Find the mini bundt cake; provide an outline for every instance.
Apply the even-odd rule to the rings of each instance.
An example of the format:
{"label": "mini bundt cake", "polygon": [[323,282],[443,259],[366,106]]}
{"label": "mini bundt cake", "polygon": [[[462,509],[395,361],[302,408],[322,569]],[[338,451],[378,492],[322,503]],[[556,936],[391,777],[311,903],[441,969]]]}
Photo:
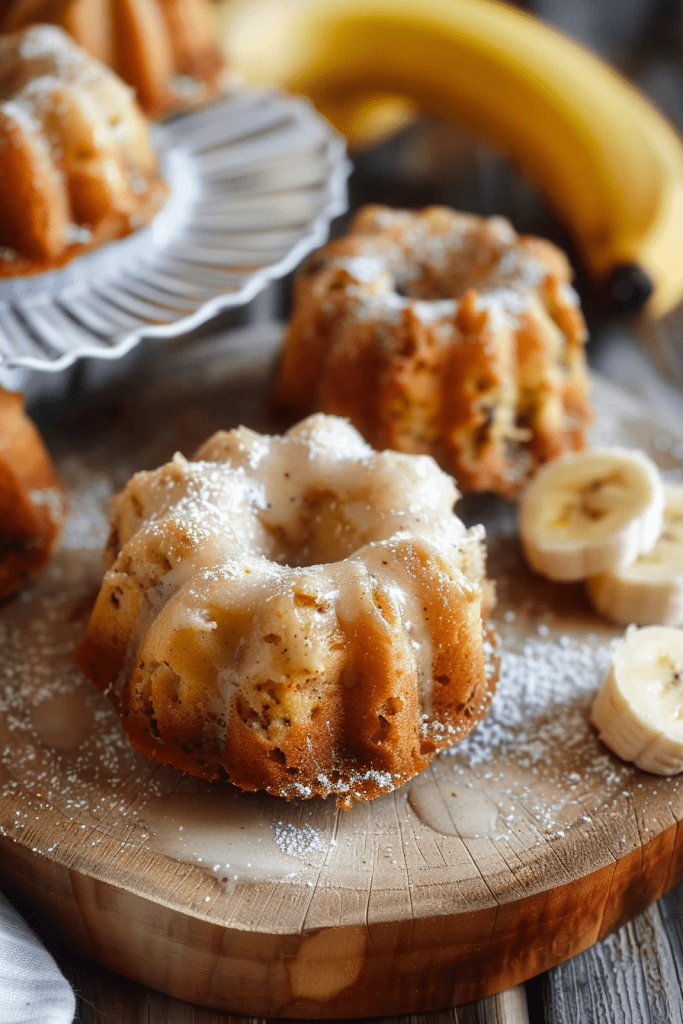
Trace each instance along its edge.
{"label": "mini bundt cake", "polygon": [[584,430],[589,421],[588,378],[584,353],[585,327],[566,258],[555,246],[538,238],[518,236],[505,218],[482,218],[435,206],[416,213],[371,205],[358,212],[347,235],[323,247],[304,264],[295,282],[292,316],[286,335],[276,389],[277,401],[299,412],[316,410],[348,417],[374,447],[431,454],[454,475],[462,491],[493,490],[512,497],[538,464],[584,445]]}
{"label": "mini bundt cake", "polygon": [[25,412],[23,395],[0,388],[0,598],[6,598],[15,592],[31,577],[37,574],[47,563],[61,526],[62,514],[62,494],[59,482],[40,434]]}
{"label": "mini bundt cake", "polygon": [[487,601],[482,526],[467,530],[454,513],[455,485],[430,457],[373,451],[346,420],[317,414],[279,436],[262,435],[244,427],[212,436],[190,461],[179,455],[156,471],[137,473],[114,501],[114,516],[103,583],[76,659],[84,672],[115,703],[132,746],[162,762],[210,779],[228,779],[245,790],[263,790],[289,799],[336,794],[341,807],[386,793],[424,769],[439,748],[451,746],[471,731],[487,710],[496,678],[484,656],[482,600]]}
{"label": "mini bundt cake", "polygon": [[168,192],[157,171],[157,160],[150,141],[148,122],[137,106],[130,90],[112,71],[80,49],[64,31],[52,26],[38,26],[0,38],[0,277],[34,273],[62,264],[79,252],[124,235],[150,220]]}
{"label": "mini bundt cake", "polygon": [[41,22],[58,25],[72,35],[76,42],[97,59],[108,65],[135,90],[138,102],[147,115],[154,118],[170,111],[199,105],[216,96],[221,91],[225,68],[208,0],[0,0],[0,32],[12,32]]}

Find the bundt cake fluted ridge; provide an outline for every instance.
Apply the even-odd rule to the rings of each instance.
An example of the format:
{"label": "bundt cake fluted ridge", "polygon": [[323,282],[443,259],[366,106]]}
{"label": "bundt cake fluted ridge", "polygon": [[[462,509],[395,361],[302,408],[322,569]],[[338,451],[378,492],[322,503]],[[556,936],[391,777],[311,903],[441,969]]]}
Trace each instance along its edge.
{"label": "bundt cake fluted ridge", "polygon": [[225,67],[215,30],[209,0],[0,0],[0,31],[11,32],[39,23],[55,24],[67,31],[86,51],[109,66],[135,90],[138,102],[148,116],[155,118],[170,111],[199,105],[216,96],[221,88]]}
{"label": "bundt cake fluted ridge", "polygon": [[105,65],[91,57],[58,27],[43,25],[0,36],[0,277],[33,273],[57,267],[77,253],[126,234],[150,220],[168,193],[159,175],[147,119],[135,102],[132,91]]}

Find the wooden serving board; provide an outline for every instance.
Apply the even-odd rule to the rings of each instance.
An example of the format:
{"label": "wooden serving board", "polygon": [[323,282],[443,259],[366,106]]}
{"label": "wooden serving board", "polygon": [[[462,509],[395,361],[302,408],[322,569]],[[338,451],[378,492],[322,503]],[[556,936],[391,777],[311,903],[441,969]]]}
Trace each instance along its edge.
{"label": "wooden serving board", "polygon": [[[236,333],[225,346],[162,349],[121,388],[113,388],[45,433],[68,491],[70,511],[60,549],[42,578],[0,609],[0,864],[0,883],[47,927],[103,966],[184,1000],[248,1015],[303,1018],[344,1018],[417,1012],[465,1003],[509,987],[574,955],[634,916],[683,878],[683,782],[649,776],[621,762],[598,743],[586,715],[605,670],[615,629],[592,613],[579,586],[546,583],[527,569],[519,552],[512,507],[495,499],[464,500],[462,517],[485,522],[489,532],[489,570],[499,589],[495,620],[501,638],[502,676],[490,715],[469,740],[401,789],[378,800],[340,812],[332,800],[291,803],[190,779],[131,752],[109,704],[80,676],[71,659],[100,579],[100,552],[106,535],[109,497],[136,469],[157,466],[179,449],[189,455],[212,430],[244,422],[258,429],[280,429],[267,409],[268,379],[277,336],[272,328]],[[680,438],[624,394],[596,381],[599,439],[643,447],[672,472],[683,468]]]}

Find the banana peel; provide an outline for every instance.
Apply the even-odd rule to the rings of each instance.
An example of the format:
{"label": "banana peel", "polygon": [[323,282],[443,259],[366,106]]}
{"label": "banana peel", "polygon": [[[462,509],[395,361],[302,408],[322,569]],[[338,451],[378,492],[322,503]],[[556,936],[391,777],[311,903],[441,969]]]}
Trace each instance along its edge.
{"label": "banana peel", "polygon": [[[315,106],[358,145],[365,139],[361,111],[366,117],[372,97],[400,97],[423,112],[454,121],[502,149],[521,172],[537,185],[573,237],[589,274],[601,285],[608,286],[616,303],[626,310],[646,306],[650,315],[661,318],[683,299],[683,143],[671,125],[639,91],[596,56],[534,17],[494,0],[376,0],[229,0],[222,0],[217,13],[222,41],[233,68],[250,84],[281,87],[310,97]],[[391,125],[391,116],[379,120],[384,131]]]}

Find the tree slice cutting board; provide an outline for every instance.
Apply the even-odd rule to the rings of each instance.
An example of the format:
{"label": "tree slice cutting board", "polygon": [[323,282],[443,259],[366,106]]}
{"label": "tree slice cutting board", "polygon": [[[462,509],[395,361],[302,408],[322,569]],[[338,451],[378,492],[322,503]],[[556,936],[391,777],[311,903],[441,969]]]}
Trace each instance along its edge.
{"label": "tree slice cutting board", "polygon": [[[487,525],[490,575],[497,581],[502,678],[489,716],[470,738],[410,783],[379,800],[339,811],[332,800],[291,803],[185,777],[131,752],[108,701],[91,689],[71,661],[100,579],[100,552],[106,537],[109,498],[136,469],[157,466],[179,449],[189,455],[211,431],[243,422],[258,429],[280,429],[268,409],[267,387],[276,334],[272,328],[232,335],[220,345],[166,348],[119,391],[114,387],[46,433],[68,493],[69,512],[61,548],[41,578],[0,609],[0,815],[1,883],[48,928],[109,969],[186,1000],[251,1016],[344,1018],[412,1013],[465,1003],[511,986],[572,956],[635,915],[683,878],[683,782],[648,775],[619,761],[600,745],[587,720],[588,709],[609,661],[609,641],[620,633],[591,611],[580,587],[544,582],[525,567],[517,542],[513,507],[495,499],[466,499],[460,514]],[[597,438],[647,449],[671,472],[682,470],[680,438],[627,396],[596,380]]]}

